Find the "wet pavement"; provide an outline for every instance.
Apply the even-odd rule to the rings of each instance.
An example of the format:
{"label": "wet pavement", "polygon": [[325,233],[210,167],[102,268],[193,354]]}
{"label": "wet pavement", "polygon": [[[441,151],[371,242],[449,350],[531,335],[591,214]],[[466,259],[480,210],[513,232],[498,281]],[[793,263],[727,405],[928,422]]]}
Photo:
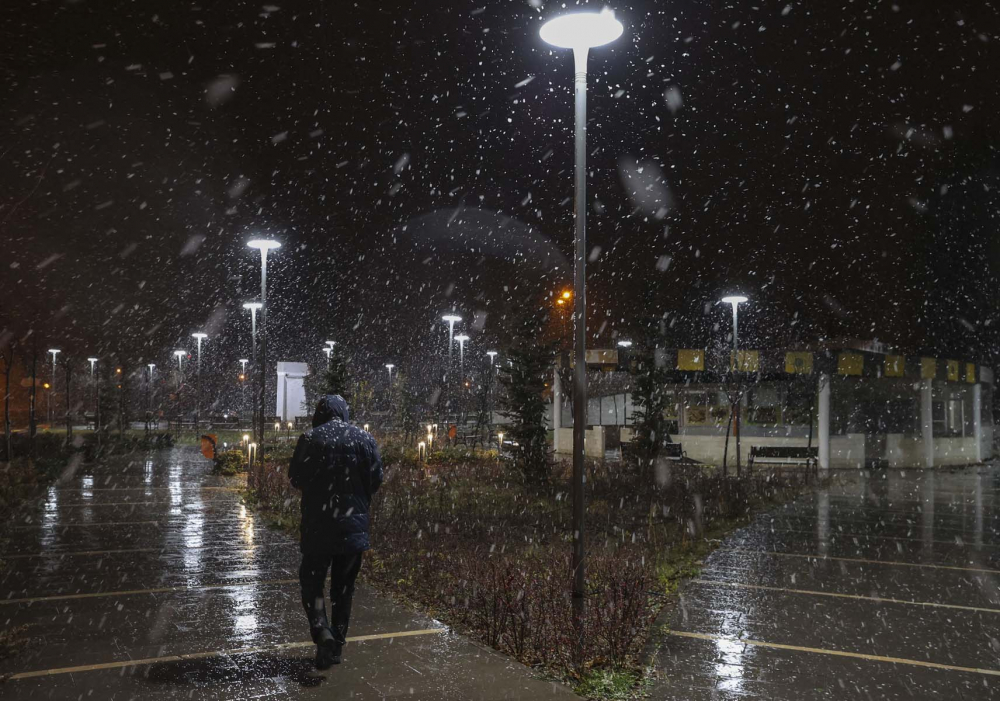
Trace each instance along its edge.
{"label": "wet pavement", "polygon": [[0,662],[0,699],[331,699],[538,699],[577,698],[561,686],[533,678],[527,669],[360,585],[343,665],[316,674],[297,587],[298,543],[286,534],[265,528],[224,478],[211,475],[210,465],[194,447],[157,451],[144,459],[81,467],[71,479],[49,489],[35,508],[20,516],[0,559],[7,562],[0,574],[0,619],[3,631],[21,627],[30,644],[20,655]]}
{"label": "wet pavement", "polygon": [[833,483],[768,514],[725,539],[720,548],[707,559],[701,576],[685,586],[656,661],[660,673],[649,698],[704,700],[751,699],[1000,699],[1000,467],[992,465],[953,471],[891,470],[840,475]]}

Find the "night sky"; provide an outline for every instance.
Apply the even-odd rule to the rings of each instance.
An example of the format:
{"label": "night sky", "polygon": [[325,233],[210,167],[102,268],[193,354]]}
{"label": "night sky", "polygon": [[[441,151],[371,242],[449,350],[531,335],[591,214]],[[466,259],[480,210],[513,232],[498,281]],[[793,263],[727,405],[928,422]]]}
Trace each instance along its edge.
{"label": "night sky", "polygon": [[[248,354],[249,321],[240,303],[257,295],[260,259],[244,243],[255,234],[275,235],[284,243],[269,267],[272,344],[280,358],[315,360],[326,338],[342,340],[378,368],[440,338],[439,315],[452,307],[478,322],[470,350],[503,340],[505,315],[569,283],[572,236],[572,57],[542,45],[537,28],[565,5],[521,1],[361,2],[14,2],[6,3],[0,45],[0,232],[0,326],[21,338],[29,331],[82,357],[96,351],[167,363],[174,347],[193,348],[189,333],[206,328],[218,363]],[[996,346],[1000,96],[1000,14],[995,2],[718,2],[675,0],[613,5],[626,28],[622,40],[590,53],[589,135],[590,326],[596,346],[633,333],[652,314],[668,314],[675,345],[698,347],[716,342],[728,332],[727,310],[714,303],[723,293],[738,288],[752,298],[740,319],[747,345],[802,345],[833,338],[877,338],[910,351],[993,359]]]}

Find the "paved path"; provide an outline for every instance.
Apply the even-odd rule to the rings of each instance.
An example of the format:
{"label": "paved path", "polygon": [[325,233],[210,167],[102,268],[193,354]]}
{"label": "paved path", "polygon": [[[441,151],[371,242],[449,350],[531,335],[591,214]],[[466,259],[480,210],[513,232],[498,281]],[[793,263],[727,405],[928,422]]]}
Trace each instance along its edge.
{"label": "paved path", "polygon": [[29,518],[19,521],[3,556],[8,566],[0,574],[0,625],[5,629],[25,625],[32,640],[27,652],[0,663],[0,675],[14,675],[0,686],[0,699],[302,699],[576,699],[563,687],[532,678],[526,668],[444,629],[439,623],[395,604],[360,585],[343,664],[319,675],[312,670],[313,653],[297,592],[298,544],[287,535],[267,529],[239,500],[193,447],[152,453],[145,458],[81,468],[71,480],[49,489]]}
{"label": "paved path", "polygon": [[657,663],[664,676],[655,685],[650,698],[703,700],[766,699],[803,701],[818,699],[1000,699],[1000,469],[994,466],[954,471],[884,471],[812,494],[768,515],[730,537],[707,561],[701,577],[687,585]]}

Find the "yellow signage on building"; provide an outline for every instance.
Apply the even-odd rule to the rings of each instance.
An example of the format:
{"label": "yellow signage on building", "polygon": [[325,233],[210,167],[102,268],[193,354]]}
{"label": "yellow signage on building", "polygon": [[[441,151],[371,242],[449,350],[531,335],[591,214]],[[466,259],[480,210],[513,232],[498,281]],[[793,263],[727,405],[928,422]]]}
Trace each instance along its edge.
{"label": "yellow signage on building", "polygon": [[741,372],[755,372],[759,371],[759,352],[755,350],[738,350],[730,353],[730,357],[731,369]]}
{"label": "yellow signage on building", "polygon": [[861,376],[863,369],[864,359],[862,354],[849,352],[841,352],[838,356],[838,361],[837,372],[841,375],[852,375]]}
{"label": "yellow signage on building", "polygon": [[929,379],[933,380],[936,376],[937,371],[935,358],[921,357],[921,379]]}
{"label": "yellow signage on building", "polygon": [[703,350],[679,349],[677,352],[677,369],[688,371],[704,371],[705,365],[705,354]]}
{"label": "yellow signage on building", "polygon": [[885,359],[884,370],[884,375],[887,377],[901,377],[904,375],[905,357],[900,355],[887,355]]}
{"label": "yellow signage on building", "polygon": [[966,382],[973,385],[976,381],[975,363],[966,363]]}
{"label": "yellow signage on building", "polygon": [[955,360],[947,360],[947,381],[959,381],[959,362]]}
{"label": "yellow signage on building", "polygon": [[785,355],[785,369],[786,373],[795,374],[811,374],[813,370],[813,354],[808,352],[787,352]]}

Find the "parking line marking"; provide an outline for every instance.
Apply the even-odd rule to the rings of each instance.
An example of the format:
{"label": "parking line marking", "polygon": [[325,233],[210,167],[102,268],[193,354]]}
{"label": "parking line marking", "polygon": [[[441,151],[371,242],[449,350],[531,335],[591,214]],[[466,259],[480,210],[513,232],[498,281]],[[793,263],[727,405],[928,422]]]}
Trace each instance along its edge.
{"label": "parking line marking", "polygon": [[1000,676],[1000,670],[959,666],[925,661],[829,649],[808,647],[768,642],[749,639],[732,638],[719,635],[669,630],[668,634],[673,636],[690,638],[714,642],[728,642],[781,650],[811,653],[898,664],[904,664],[929,668],[997,676]]}
{"label": "parking line marking", "polygon": [[840,557],[815,554],[792,553],[736,548],[724,548],[717,552],[728,552],[786,557],[802,558],[812,560],[825,560],[881,565],[906,567],[940,569],[946,570],[1000,574],[999,569],[962,567],[958,566],[916,563],[858,558]]}
{"label": "parking line marking", "polygon": [[695,579],[692,583],[707,585],[715,585],[758,590],[790,593],[813,596],[818,596],[896,604],[901,604],[985,613],[1000,614],[1000,609],[995,609],[961,605],[877,597],[821,591],[795,589],[726,581]]}
{"label": "parking line marking", "polygon": [[222,545],[187,547],[173,550],[161,548],[143,548],[104,550],[55,552],[45,553],[11,554],[0,554],[0,560],[42,558],[49,557],[56,558],[78,556],[91,556],[130,553],[150,552],[159,553],[163,555],[180,555],[189,551],[200,551],[223,550],[227,553],[238,552],[244,552],[275,547],[299,546],[297,541],[283,541],[281,542],[263,543],[252,546],[233,549]]}
{"label": "parking line marking", "polygon": [[105,522],[66,522],[49,525],[38,522],[31,524],[13,526],[12,529],[22,530],[27,529],[53,528],[60,529],[67,527],[77,527],[135,525],[154,524],[159,524],[160,520],[149,520],[147,521],[137,521],[115,522],[111,521]]}
{"label": "parking line marking", "polygon": [[168,587],[144,589],[58,595],[38,597],[0,600],[0,605],[23,604],[31,604],[41,602],[86,599],[108,597],[120,597],[145,594],[183,592],[246,587],[251,586],[259,586],[280,585],[298,583],[299,579],[286,579],[260,582],[254,581],[249,582],[177,587]]}
{"label": "parking line marking", "polygon": [[179,490],[183,491],[204,490],[240,491],[240,487],[212,486],[189,486],[165,487],[140,486],[136,487],[103,487],[81,488],[72,488],[54,487],[55,491],[60,493],[67,492],[113,491],[140,491],[169,490],[174,491]]}
{"label": "parking line marking", "polygon": [[[970,544],[964,541],[960,544],[952,540],[926,540],[922,538],[910,538],[894,536],[874,534],[860,534],[835,531],[831,531],[830,537],[840,536],[846,538],[881,539],[904,541],[922,543],[930,543],[963,547],[970,547]],[[766,532],[777,533],[797,533],[815,535],[816,529],[809,530],[780,528],[766,528]],[[1000,543],[984,543],[981,545],[973,545],[977,548],[1000,548]],[[753,528],[752,524],[749,528]]]}
{"label": "parking line marking", "polygon": [[[250,654],[313,647],[314,643],[310,641],[282,643],[271,646],[242,648],[149,658],[33,671],[14,674],[7,678],[12,681],[49,676],[167,663],[206,659],[244,654]],[[446,633],[446,628],[426,629],[347,637],[347,642],[360,642]]]}

